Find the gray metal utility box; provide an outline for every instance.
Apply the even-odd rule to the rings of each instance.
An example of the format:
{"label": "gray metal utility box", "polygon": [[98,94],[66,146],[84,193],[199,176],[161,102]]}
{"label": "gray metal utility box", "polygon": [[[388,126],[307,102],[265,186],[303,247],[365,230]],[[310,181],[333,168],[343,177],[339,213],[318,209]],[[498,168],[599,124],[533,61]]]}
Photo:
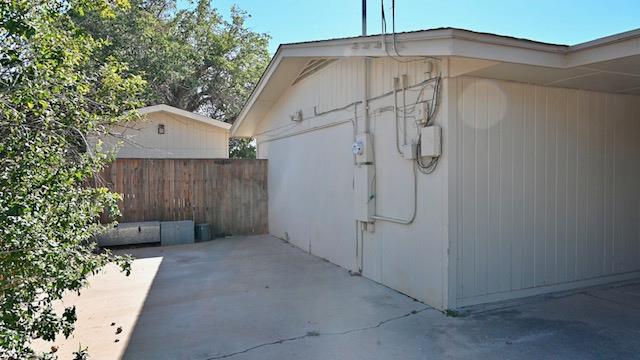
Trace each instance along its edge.
{"label": "gray metal utility box", "polygon": [[211,236],[210,227],[208,223],[204,223],[200,224],[196,224],[195,229],[195,241],[198,242],[207,241],[211,240]]}
{"label": "gray metal utility box", "polygon": [[191,220],[187,220],[183,221],[164,221],[160,223],[160,239],[162,246],[168,245],[189,244],[194,243],[194,222]]}
{"label": "gray metal utility box", "polygon": [[142,222],[122,223],[118,225],[104,234],[98,236],[97,239],[98,245],[103,246],[111,246],[139,244],[160,242],[161,238],[160,233],[160,222],[156,221],[150,221],[148,222]]}

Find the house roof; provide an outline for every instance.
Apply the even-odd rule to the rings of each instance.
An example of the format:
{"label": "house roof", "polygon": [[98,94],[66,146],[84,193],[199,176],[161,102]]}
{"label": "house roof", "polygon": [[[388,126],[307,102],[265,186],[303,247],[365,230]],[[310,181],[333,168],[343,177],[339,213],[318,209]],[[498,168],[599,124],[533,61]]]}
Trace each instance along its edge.
{"label": "house roof", "polygon": [[231,124],[210,118],[205,116],[164,104],[155,105],[144,107],[137,110],[138,114],[145,115],[160,112],[164,112],[180,116],[187,118],[209,125],[224,129],[228,131],[231,127]]}
{"label": "house roof", "polygon": [[[535,83],[615,92],[640,94],[640,29],[630,31],[571,46],[545,43],[531,40],[454,28],[439,28],[411,32],[397,33],[397,46],[403,56],[418,57],[453,57],[486,61],[485,66],[470,75]],[[340,38],[280,45],[231,129],[232,136],[249,137],[253,135],[256,126],[285,90],[295,82],[298,76],[312,60],[351,57],[388,57],[382,45],[381,34],[367,36]],[[390,46],[391,36],[387,35],[384,41]],[[603,73],[609,77],[603,79]]]}

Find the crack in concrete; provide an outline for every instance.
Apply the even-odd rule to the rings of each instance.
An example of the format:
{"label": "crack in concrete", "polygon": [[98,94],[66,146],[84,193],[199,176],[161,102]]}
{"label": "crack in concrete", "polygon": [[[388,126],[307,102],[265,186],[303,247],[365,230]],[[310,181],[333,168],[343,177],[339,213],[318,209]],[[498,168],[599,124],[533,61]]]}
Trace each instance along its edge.
{"label": "crack in concrete", "polygon": [[607,298],[603,297],[587,292],[584,293],[584,294],[594,298],[597,299],[615,304],[633,309],[638,310],[640,310],[640,308],[627,303],[622,302]]}
{"label": "crack in concrete", "polygon": [[337,332],[307,332],[307,334],[278,340],[257,345],[239,351],[217,356],[205,358],[204,360],[212,360],[228,358],[254,350],[262,347],[280,344],[287,342],[295,341],[310,337],[327,336],[344,335],[356,332],[364,331],[378,328],[387,323],[394,321],[403,319],[423,312],[434,308],[426,307],[419,310],[415,310],[400,316],[394,317],[378,322],[376,325]]}

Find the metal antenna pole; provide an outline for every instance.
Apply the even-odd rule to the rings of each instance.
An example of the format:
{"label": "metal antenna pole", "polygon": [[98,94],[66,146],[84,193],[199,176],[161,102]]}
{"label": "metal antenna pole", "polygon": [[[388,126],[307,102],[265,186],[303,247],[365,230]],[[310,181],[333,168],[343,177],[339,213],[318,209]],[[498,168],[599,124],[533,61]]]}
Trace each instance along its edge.
{"label": "metal antenna pole", "polygon": [[367,34],[367,9],[367,2],[366,0],[362,0],[362,36],[366,36]]}

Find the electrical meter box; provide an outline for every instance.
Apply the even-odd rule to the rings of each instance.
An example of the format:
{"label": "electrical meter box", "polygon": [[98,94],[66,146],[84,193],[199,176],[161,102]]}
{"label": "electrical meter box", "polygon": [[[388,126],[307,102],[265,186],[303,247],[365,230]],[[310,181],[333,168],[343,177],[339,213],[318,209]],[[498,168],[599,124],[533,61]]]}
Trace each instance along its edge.
{"label": "electrical meter box", "polygon": [[421,157],[437,157],[441,155],[441,128],[438,126],[429,126],[421,128],[420,132],[421,142]]}
{"label": "electrical meter box", "polygon": [[408,144],[406,144],[402,145],[401,150],[403,158],[407,159],[408,160],[413,160],[416,158],[417,154],[417,142],[416,144],[413,140]]}
{"label": "electrical meter box", "polygon": [[371,164],[359,164],[354,167],[354,219],[365,222],[370,222],[375,210],[374,179],[374,166]]}
{"label": "electrical meter box", "polygon": [[370,134],[366,133],[356,135],[356,139],[352,146],[352,151],[356,158],[356,163],[360,164],[367,163],[371,163],[374,161],[373,156],[373,145]]}

